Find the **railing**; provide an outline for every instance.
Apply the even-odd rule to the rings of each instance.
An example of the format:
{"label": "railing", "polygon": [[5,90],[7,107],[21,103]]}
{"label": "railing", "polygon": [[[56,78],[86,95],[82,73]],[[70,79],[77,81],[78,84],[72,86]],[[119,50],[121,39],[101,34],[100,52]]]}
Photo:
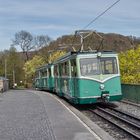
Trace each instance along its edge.
{"label": "railing", "polygon": [[140,103],[140,85],[126,84],[122,84],[122,87],[123,99],[125,99],[132,102],[139,103]]}

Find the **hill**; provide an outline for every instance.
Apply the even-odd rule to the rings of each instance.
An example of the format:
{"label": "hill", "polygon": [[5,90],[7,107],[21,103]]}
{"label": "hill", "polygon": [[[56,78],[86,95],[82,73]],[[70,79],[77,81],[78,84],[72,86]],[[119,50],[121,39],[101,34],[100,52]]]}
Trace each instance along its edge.
{"label": "hill", "polygon": [[[95,34],[90,35],[89,37],[85,39],[84,44],[84,50],[88,50],[90,47],[93,50],[112,50],[118,52],[123,52],[130,49],[134,48],[135,49],[140,42],[140,38],[132,36],[126,36],[118,34],[112,33],[106,33],[108,34],[103,33],[99,33],[100,36],[102,36],[103,40],[100,38]],[[81,49],[80,48],[80,37],[76,37],[72,35],[65,35],[61,37],[60,37],[56,40],[51,42],[47,47],[41,49],[40,51],[46,52],[46,53],[51,50],[52,51],[56,51],[54,50],[65,48],[65,50],[69,51],[72,50],[72,46],[73,47],[77,50]]]}

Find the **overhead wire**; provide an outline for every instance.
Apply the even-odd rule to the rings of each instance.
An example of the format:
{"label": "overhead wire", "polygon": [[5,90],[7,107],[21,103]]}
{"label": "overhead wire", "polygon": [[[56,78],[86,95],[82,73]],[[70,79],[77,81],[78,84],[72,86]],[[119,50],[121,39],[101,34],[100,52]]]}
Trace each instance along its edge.
{"label": "overhead wire", "polygon": [[99,18],[103,15],[114,6],[121,0],[118,0],[115,2],[105,10],[92,20],[85,26],[84,27],[83,29],[85,29]]}
{"label": "overhead wire", "polygon": [[[119,0],[116,1],[105,10],[97,16],[92,20],[85,26],[84,26],[83,30],[84,30],[88,27],[94,22],[102,16],[109,10],[118,3],[121,1]],[[74,35],[72,42],[72,47],[74,44],[74,38],[77,36]],[[92,34],[90,31],[89,35]],[[101,45],[103,43],[102,41]]]}
{"label": "overhead wire", "polygon": [[[119,0],[116,1],[105,10],[101,13],[98,15],[85,26],[84,26],[83,30],[90,26],[91,24],[97,20],[102,16],[109,10],[119,2],[121,1]],[[101,49],[101,46],[103,50],[103,42],[104,40],[102,36],[100,36],[95,30],[95,35],[96,33],[98,37],[99,36],[101,39],[101,41],[99,47],[98,46],[97,50]],[[88,34],[91,35],[91,33]]]}

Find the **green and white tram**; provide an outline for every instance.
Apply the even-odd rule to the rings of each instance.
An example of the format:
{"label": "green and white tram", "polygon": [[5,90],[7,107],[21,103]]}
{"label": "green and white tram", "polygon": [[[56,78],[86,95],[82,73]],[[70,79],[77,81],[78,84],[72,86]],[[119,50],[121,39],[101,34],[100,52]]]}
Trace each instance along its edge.
{"label": "green and white tram", "polygon": [[58,95],[63,96],[64,96],[74,103],[79,104],[88,104],[105,101],[117,101],[121,100],[122,96],[121,90],[120,75],[118,57],[116,53],[110,52],[76,52],[74,53],[70,53],[61,58],[57,61],[54,64],[54,90]]}

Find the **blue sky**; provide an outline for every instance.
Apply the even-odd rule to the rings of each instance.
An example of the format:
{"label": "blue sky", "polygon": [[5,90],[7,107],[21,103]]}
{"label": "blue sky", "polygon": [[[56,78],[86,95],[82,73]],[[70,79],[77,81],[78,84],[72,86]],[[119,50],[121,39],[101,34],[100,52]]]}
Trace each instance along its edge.
{"label": "blue sky", "polygon": [[[34,35],[47,35],[54,39],[63,35],[69,34],[73,34],[75,30],[82,29],[93,19],[107,8],[117,0],[23,0],[0,0],[0,50],[9,49],[13,39],[16,32],[23,30],[27,31]],[[110,33],[117,33],[125,35],[132,35],[140,37],[140,0],[122,0],[95,22],[88,27],[88,29],[95,30],[99,32]],[[18,50],[21,48],[17,48]]]}

